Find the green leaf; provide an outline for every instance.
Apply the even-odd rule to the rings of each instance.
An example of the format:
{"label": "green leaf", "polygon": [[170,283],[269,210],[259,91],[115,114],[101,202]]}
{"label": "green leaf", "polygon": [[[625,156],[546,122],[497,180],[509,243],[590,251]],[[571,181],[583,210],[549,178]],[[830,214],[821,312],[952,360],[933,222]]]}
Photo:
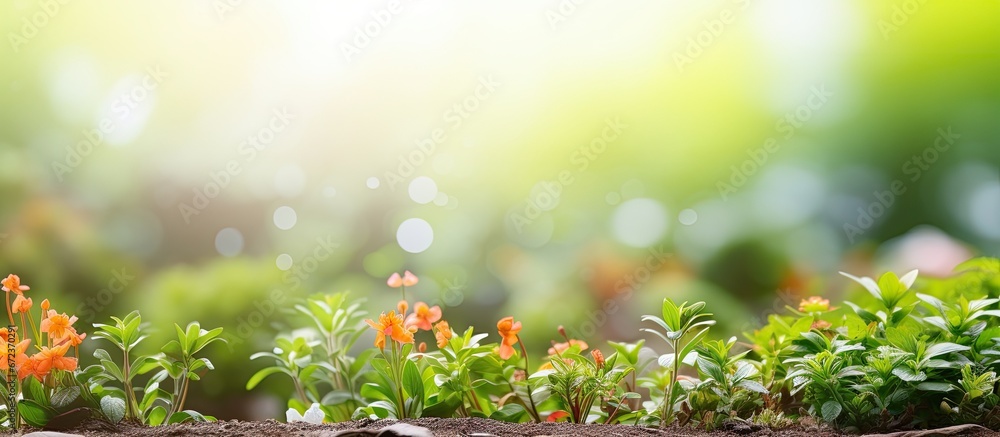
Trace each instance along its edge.
{"label": "green leaf", "polygon": [[183,361],[184,353],[181,344],[176,340],[172,340],[161,348],[161,352],[162,352],[169,358],[176,361]]}
{"label": "green leaf", "polygon": [[527,412],[522,405],[515,403],[509,403],[493,413],[489,416],[490,419],[508,422],[518,423],[527,416]]}
{"label": "green leaf", "polygon": [[113,396],[106,396],[100,399],[101,408],[105,416],[113,423],[118,423],[124,417],[126,409],[126,404],[123,399]]}
{"label": "green leaf", "polygon": [[938,343],[930,346],[926,349],[924,358],[927,359],[932,358],[937,356],[954,352],[962,352],[971,349],[967,346],[965,346],[954,343],[945,342],[943,343]]}
{"label": "green leaf", "polygon": [[173,414],[168,418],[167,424],[172,424],[188,422],[206,422],[210,421],[207,417],[196,411],[192,410],[185,410]]}
{"label": "green leaf", "polygon": [[[54,415],[54,412],[50,409],[32,400],[24,399],[19,402],[17,409],[20,416],[30,425],[39,428],[44,427]],[[27,378],[33,380],[35,378]]]}
{"label": "green leaf", "polygon": [[949,383],[937,382],[922,382],[915,387],[919,390],[925,391],[942,392],[946,392],[951,391],[957,389],[957,387]]}
{"label": "green leaf", "polygon": [[72,386],[62,386],[56,389],[51,398],[51,403],[54,408],[62,408],[70,404],[80,396],[81,391],[81,387],[76,385]]}
{"label": "green leaf", "polygon": [[50,403],[46,394],[45,387],[35,377],[29,377],[24,380],[22,391],[27,399],[35,401],[40,405],[46,406]]}
{"label": "green leaf", "polygon": [[124,382],[125,378],[122,372],[116,363],[112,361],[108,360],[101,360],[101,364],[103,365],[105,373],[113,377],[120,382]]}
{"label": "green leaf", "polygon": [[167,413],[166,409],[162,406],[155,406],[149,413],[147,420],[148,424],[152,426],[157,426],[163,424],[165,418]]}
{"label": "green leaf", "polygon": [[823,419],[827,422],[834,422],[840,415],[842,411],[842,406],[837,402],[833,400],[829,400],[822,405],[822,415]]}
{"label": "green leaf", "polygon": [[424,385],[418,369],[415,363],[411,360],[406,360],[403,368],[402,381],[403,387],[409,395],[423,403],[424,393]]}
{"label": "green leaf", "polygon": [[288,374],[291,376],[288,371],[284,368],[276,367],[267,367],[256,372],[248,381],[246,385],[246,390],[251,390],[259,384],[262,380],[271,375],[275,373],[283,373]]}
{"label": "green leaf", "polygon": [[663,302],[661,311],[662,313],[662,319],[669,331],[678,331],[681,327],[681,315],[680,310],[676,304],[669,298],[665,298]]}

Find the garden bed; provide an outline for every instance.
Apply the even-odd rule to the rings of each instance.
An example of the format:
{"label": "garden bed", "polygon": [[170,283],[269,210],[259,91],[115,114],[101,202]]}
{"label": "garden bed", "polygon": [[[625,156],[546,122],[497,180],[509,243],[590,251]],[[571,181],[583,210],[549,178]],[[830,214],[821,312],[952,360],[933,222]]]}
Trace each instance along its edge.
{"label": "garden bed", "polygon": [[[271,420],[259,422],[245,421],[227,421],[188,423],[154,427],[123,424],[114,429],[98,422],[93,422],[79,429],[61,431],[68,433],[90,436],[141,436],[158,437],[192,435],[209,436],[290,436],[294,435],[312,437],[398,435],[389,433],[379,434],[385,427],[402,422],[425,428],[437,436],[601,436],[728,436],[761,435],[792,437],[808,436],[819,437],[850,436],[821,426],[795,426],[774,430],[765,427],[734,422],[726,423],[720,430],[708,431],[687,427],[656,428],[622,425],[555,423],[513,423],[477,418],[423,418],[398,421],[394,420],[366,420],[317,425],[301,422],[287,423]],[[1000,434],[974,425],[964,425],[935,430],[919,431],[907,431],[879,435],[898,437],[922,437],[960,435],[969,436],[991,436]]]}

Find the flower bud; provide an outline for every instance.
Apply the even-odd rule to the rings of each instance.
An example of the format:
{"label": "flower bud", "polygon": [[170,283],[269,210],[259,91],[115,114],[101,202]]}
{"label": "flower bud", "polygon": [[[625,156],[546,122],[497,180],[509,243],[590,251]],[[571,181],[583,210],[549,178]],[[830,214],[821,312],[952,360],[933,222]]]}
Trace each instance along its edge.
{"label": "flower bud", "polygon": [[605,359],[602,352],[598,349],[592,349],[591,354],[595,363],[599,369],[603,368],[605,363]]}

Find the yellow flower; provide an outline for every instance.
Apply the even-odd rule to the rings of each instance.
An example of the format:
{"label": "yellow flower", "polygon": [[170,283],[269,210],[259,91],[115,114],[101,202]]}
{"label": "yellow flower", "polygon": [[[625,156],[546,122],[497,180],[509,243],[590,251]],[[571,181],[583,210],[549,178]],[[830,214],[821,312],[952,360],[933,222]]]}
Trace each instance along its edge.
{"label": "yellow flower", "polygon": [[522,327],[521,322],[515,322],[512,316],[507,316],[509,317],[502,318],[497,324],[498,333],[502,339],[498,352],[499,355],[502,359],[507,360],[516,353],[512,346],[518,343],[518,334]]}
{"label": "yellow flower", "polygon": [[399,343],[413,343],[414,339],[411,331],[404,327],[403,322],[403,318],[391,310],[388,314],[382,312],[377,323],[370,318],[364,321],[377,332],[374,346],[382,349],[385,345],[385,337],[388,336],[393,340]]}

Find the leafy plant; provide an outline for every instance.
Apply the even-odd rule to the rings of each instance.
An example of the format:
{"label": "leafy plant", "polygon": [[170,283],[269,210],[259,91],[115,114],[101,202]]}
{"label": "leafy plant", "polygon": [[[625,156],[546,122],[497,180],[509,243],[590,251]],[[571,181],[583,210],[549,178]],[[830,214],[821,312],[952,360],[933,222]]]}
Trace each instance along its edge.
{"label": "leafy plant", "polygon": [[[715,399],[716,403],[712,416],[703,422],[713,428],[726,418],[735,418],[748,417],[758,409],[763,403],[760,395],[768,393],[767,388],[761,383],[758,369],[749,361],[744,359],[749,350],[732,356],[730,352],[736,342],[736,338],[732,337],[727,341],[704,341],[696,349],[698,356],[696,362],[701,380],[693,390],[701,395]],[[707,407],[691,405],[696,410],[713,410]]]}
{"label": "leafy plant", "polygon": [[294,306],[297,312],[307,317],[314,325],[313,335],[303,334],[290,337],[280,336],[276,338],[274,352],[262,352],[252,355],[250,359],[271,358],[275,364],[257,371],[247,382],[247,390],[253,389],[268,376],[279,373],[285,374],[291,379],[296,397],[288,399],[288,407],[301,414],[313,403],[321,404],[326,417],[335,422],[350,420],[356,409],[364,405],[360,392],[361,380],[369,362],[376,351],[369,349],[354,357],[348,353],[364,331],[363,319],[367,313],[360,309],[363,299],[352,300],[347,292],[326,295],[320,294],[311,296],[304,303]]}
{"label": "leafy plant", "polygon": [[[172,340],[162,347],[161,353],[154,355],[139,355],[136,351],[137,346],[148,337],[142,331],[146,328],[138,311],[134,311],[123,318],[112,317],[112,324],[94,324],[97,329],[94,335],[113,344],[120,351],[121,365],[105,349],[97,349],[93,355],[100,363],[89,366],[80,376],[87,381],[91,390],[100,395],[100,406],[105,415],[114,422],[124,420],[153,426],[188,421],[210,421],[215,419],[192,410],[183,410],[190,381],[200,380],[204,373],[214,368],[210,360],[194,356],[210,343],[226,340],[219,338],[223,328],[204,331],[196,321],[183,328],[175,324],[178,340]],[[158,369],[160,370],[147,380],[141,391],[135,386],[135,377]],[[160,387],[161,383],[169,377],[173,383],[172,391],[168,392]],[[112,382],[121,386],[107,385]]]}
{"label": "leafy plant", "polygon": [[183,410],[191,381],[198,381],[208,371],[215,368],[208,358],[195,356],[203,349],[210,344],[219,341],[226,343],[225,339],[220,337],[224,328],[217,328],[210,330],[203,330],[198,322],[190,322],[185,329],[175,324],[177,339],[172,340],[162,347],[161,355],[157,357],[158,362],[162,369],[158,375],[154,376],[153,381],[168,376],[173,380],[173,390],[170,397],[171,401],[167,416],[167,423],[177,423],[192,420],[197,421],[214,420],[213,417],[202,415],[194,410]]}
{"label": "leafy plant", "polygon": [[[94,337],[108,341],[121,351],[121,366],[117,365],[110,354],[103,349],[97,349],[93,355],[101,362],[89,367],[83,372],[90,376],[89,382],[112,398],[102,402],[102,406],[112,419],[135,421],[156,425],[162,423],[167,411],[153,413],[153,400],[157,398],[158,383],[154,382],[144,390],[150,396],[144,396],[141,403],[133,382],[137,375],[150,371],[156,364],[156,360],[150,356],[136,355],[133,350],[148,336],[141,332],[146,326],[142,323],[139,311],[133,311],[123,318],[111,317],[113,324],[94,324],[95,329]],[[123,385],[121,389],[104,387],[103,383],[113,381]]]}
{"label": "leafy plant", "polygon": [[663,400],[660,409],[660,426],[666,426],[674,421],[679,402],[683,395],[683,389],[678,382],[681,363],[692,364],[695,356],[690,354],[702,339],[707,335],[709,327],[715,324],[710,313],[701,313],[705,306],[705,302],[699,302],[689,305],[685,302],[678,306],[670,298],[665,298],[662,305],[661,313],[662,317],[651,315],[644,315],[641,320],[655,323],[662,331],[644,328],[643,331],[652,333],[665,341],[671,348],[671,353],[661,355],[658,361],[661,366],[669,370],[667,385],[664,391]]}

